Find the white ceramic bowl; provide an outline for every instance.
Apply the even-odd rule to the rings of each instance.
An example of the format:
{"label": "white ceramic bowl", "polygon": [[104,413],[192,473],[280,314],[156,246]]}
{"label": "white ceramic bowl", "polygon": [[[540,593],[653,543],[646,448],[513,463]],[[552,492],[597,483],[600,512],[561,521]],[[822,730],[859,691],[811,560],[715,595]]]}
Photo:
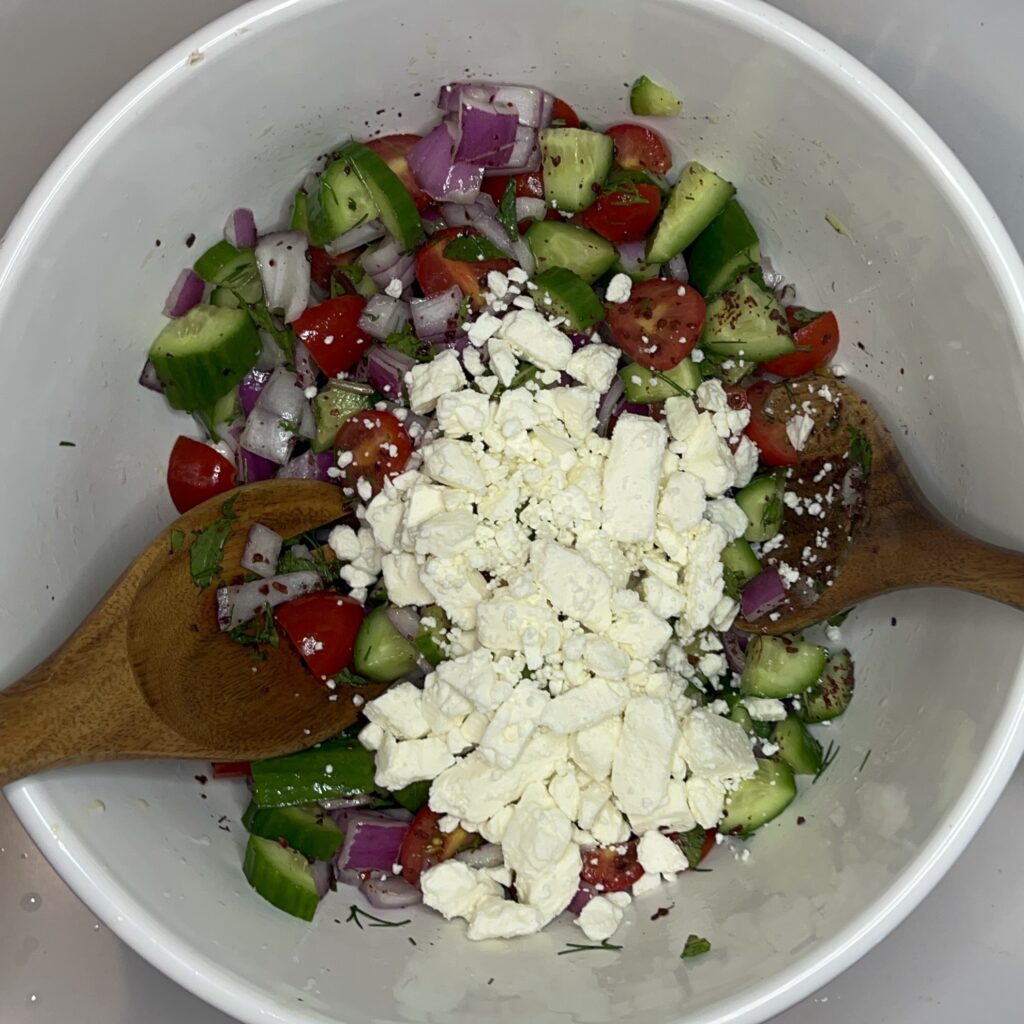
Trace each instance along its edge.
{"label": "white ceramic bowl", "polygon": [[[217,237],[231,207],[251,204],[261,225],[274,225],[311,159],[351,132],[421,129],[431,121],[437,84],[473,74],[538,83],[566,96],[599,125],[626,117],[626,84],[642,71],[678,87],[687,102],[684,118],[659,124],[685,156],[699,158],[735,182],[775,264],[796,282],[807,305],[837,308],[844,337],[841,359],[898,429],[912,467],[947,514],[994,540],[1021,545],[1024,501],[1024,273],[993,211],[951,153],[904,103],[859,64],[816,34],[761,3],[700,0],[520,0],[512,6],[475,0],[294,0],[253,4],[219,21],[161,58],[106,105],[57,159],[11,227],[0,255],[1,397],[8,424],[0,499],[0,560],[11,599],[0,610],[1,682],[12,681],[60,642],[146,540],[173,516],[162,475],[172,437],[188,423],[134,383],[177,270]],[[1018,613],[962,594],[921,592],[870,602],[844,628],[860,667],[857,698],[835,733],[841,753],[824,777],[750,843],[747,864],[720,853],[712,873],[688,878],[631,908],[620,954],[554,955],[577,932],[569,923],[515,944],[469,944],[459,927],[420,912],[408,928],[359,931],[344,921],[351,896],[331,896],[312,927],[285,917],[249,892],[240,871],[242,791],[233,784],[197,785],[193,764],[128,764],[54,773],[8,788],[14,807],[47,856],[90,907],[140,953],[183,985],[246,1022],[530,1020],[531,1024],[761,1021],[814,990],[876,943],[923,897],[967,842],[998,795],[1022,748],[1024,630]],[[689,931],[710,937],[714,954],[692,963],[678,956]],[[840,218],[850,236],[835,233],[825,214]],[[653,909],[670,903],[673,913],[652,923]]]}

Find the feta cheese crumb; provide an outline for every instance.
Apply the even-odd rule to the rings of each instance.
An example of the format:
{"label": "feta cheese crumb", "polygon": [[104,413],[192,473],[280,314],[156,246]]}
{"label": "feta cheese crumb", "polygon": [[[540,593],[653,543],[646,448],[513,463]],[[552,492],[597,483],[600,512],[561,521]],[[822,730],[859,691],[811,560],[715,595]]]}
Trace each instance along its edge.
{"label": "feta cheese crumb", "polygon": [[614,303],[624,303],[629,300],[631,294],[632,282],[631,278],[627,275],[623,273],[618,273],[613,276],[609,282],[605,294],[606,301]]}

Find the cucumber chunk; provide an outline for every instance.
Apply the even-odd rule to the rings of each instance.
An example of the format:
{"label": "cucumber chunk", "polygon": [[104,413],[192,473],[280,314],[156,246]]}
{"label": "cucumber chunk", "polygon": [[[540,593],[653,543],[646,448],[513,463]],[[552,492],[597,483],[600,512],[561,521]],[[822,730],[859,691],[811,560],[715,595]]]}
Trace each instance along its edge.
{"label": "cucumber chunk", "polygon": [[300,189],[296,192],[291,209],[289,225],[292,230],[302,231],[308,235],[309,231],[309,224],[307,204],[307,194],[304,189]]}
{"label": "cucumber chunk", "polygon": [[341,845],[344,836],[335,821],[321,809],[316,807],[294,807],[262,808],[251,801],[242,818],[242,825],[253,835],[272,840],[282,839],[309,860],[329,860]]}
{"label": "cucumber chunk", "polygon": [[241,381],[259,357],[261,344],[259,336],[246,310],[199,304],[183,316],[168,323],[160,332],[150,348],[149,356],[172,408],[193,412],[210,408]]}
{"label": "cucumber chunk", "polygon": [[735,199],[730,199],[721,212],[696,239],[687,256],[689,282],[706,298],[714,296],[730,285],[744,272],[753,267],[759,267],[761,256],[758,236],[743,209]]}
{"label": "cucumber chunk", "polygon": [[782,761],[789,765],[795,774],[816,775],[823,769],[823,753],[821,745],[810,733],[806,727],[798,718],[791,716],[776,724],[770,738],[779,748],[778,754]]}
{"label": "cucumber chunk", "polygon": [[745,695],[780,698],[801,694],[816,683],[828,660],[828,650],[821,646],[787,637],[755,636],[749,642],[746,654],[746,661],[740,682],[740,689]]}
{"label": "cucumber chunk", "polygon": [[773,728],[773,723],[756,721],[752,717],[749,711],[743,703],[743,698],[739,693],[726,694],[725,699],[730,709],[729,718],[741,726],[748,735],[766,739],[770,736]]}
{"label": "cucumber chunk", "polygon": [[702,376],[697,366],[689,358],[685,358],[681,363],[669,370],[659,372],[651,370],[636,363],[631,363],[618,371],[623,383],[625,396],[628,401],[645,404],[660,402],[675,396],[694,393],[702,381]]}
{"label": "cucumber chunk", "polygon": [[374,792],[374,755],[353,738],[338,738],[322,743],[317,747],[286,756],[258,761],[252,764],[252,799],[262,808],[308,804]]}
{"label": "cucumber chunk", "polygon": [[772,294],[760,288],[750,275],[745,275],[707,304],[705,322],[700,344],[703,349],[719,356],[751,362],[761,362],[796,351],[784,310]]}
{"label": "cucumber chunk", "polygon": [[356,382],[331,380],[323,391],[314,398],[312,403],[316,426],[316,435],[311,446],[314,452],[326,451],[332,447],[341,424],[354,413],[370,407],[374,389],[369,385]]}
{"label": "cucumber chunk", "polygon": [[722,549],[721,558],[726,590],[734,599],[738,599],[739,591],[762,571],[762,565],[746,538],[738,538]]}
{"label": "cucumber chunk", "polygon": [[405,186],[384,160],[365,145],[352,140],[341,149],[340,157],[348,160],[366,188],[376,206],[380,219],[393,237],[407,250],[412,249],[423,236],[423,227],[416,205]]}
{"label": "cucumber chunk", "polygon": [[218,307],[235,308],[240,308],[243,304],[241,300],[235,292],[224,286],[217,286],[212,289],[210,296],[210,304]]}
{"label": "cucumber chunk", "polygon": [[538,269],[542,271],[552,267],[561,267],[572,271],[588,284],[592,284],[614,264],[617,258],[617,252],[614,246],[595,232],[566,223],[554,221],[536,221],[529,227],[525,237],[537,261]]}
{"label": "cucumber chunk", "polygon": [[417,663],[417,650],[398,630],[389,619],[386,607],[378,607],[365,618],[357,635],[353,655],[353,668],[356,673],[376,682],[392,682],[412,671]]}
{"label": "cucumber chunk", "polygon": [[647,261],[653,263],[665,263],[690,245],[721,211],[735,192],[735,187],[698,162],[691,162],[684,167],[660,216],[647,250]]}
{"label": "cucumber chunk", "polygon": [[608,176],[613,164],[614,148],[611,136],[579,128],[549,128],[540,132],[539,139],[543,162],[545,200],[554,208],[561,211],[578,212],[585,210],[597,200],[600,186]]}
{"label": "cucumber chunk", "polygon": [[367,220],[375,218],[379,213],[373,197],[349,159],[340,157],[331,162],[322,173],[317,187],[307,195],[306,203],[309,228],[308,233],[310,241],[317,246],[324,245]]}
{"label": "cucumber chunk", "polygon": [[196,259],[193,269],[206,281],[224,287],[235,293],[244,304],[254,304],[263,298],[262,282],[256,260],[254,249],[239,249],[222,239]]}
{"label": "cucumber chunk", "polygon": [[644,116],[676,116],[682,108],[682,102],[673,92],[651,80],[647,75],[640,75],[633,84],[630,95],[630,107],[633,114]]}
{"label": "cucumber chunk", "polygon": [[801,696],[799,715],[804,722],[815,723],[833,719],[843,714],[851,701],[854,689],[854,668],[850,652],[844,649],[834,654],[828,661],[819,681],[811,690]]}
{"label": "cucumber chunk", "polygon": [[756,774],[750,779],[742,781],[737,788],[725,797],[725,814],[718,826],[719,831],[727,835],[735,834],[745,838],[783,812],[795,797],[797,792],[793,771],[787,763],[758,758]]}
{"label": "cucumber chunk", "polygon": [[433,666],[440,664],[446,658],[443,640],[444,634],[449,628],[449,619],[444,610],[437,605],[431,605],[425,609],[421,622],[421,627],[413,642],[418,652]]}
{"label": "cucumber chunk", "polygon": [[573,271],[561,266],[553,266],[534,277],[533,281],[537,288],[532,297],[541,311],[565,318],[568,327],[573,331],[586,332],[605,318],[604,307],[589,284]]}
{"label": "cucumber chunk", "polygon": [[276,841],[251,834],[246,848],[243,869],[246,878],[255,891],[278,909],[306,921],[312,921],[320,901],[315,881],[306,858],[296,851],[282,846]]}
{"label": "cucumber chunk", "polygon": [[749,524],[744,536],[747,541],[764,542],[776,536],[781,528],[784,512],[783,496],[785,488],[785,476],[780,472],[758,476],[736,494],[735,501],[743,510],[747,516]]}
{"label": "cucumber chunk", "polygon": [[399,805],[414,814],[418,812],[427,802],[431,785],[431,780],[423,780],[413,782],[391,794]]}

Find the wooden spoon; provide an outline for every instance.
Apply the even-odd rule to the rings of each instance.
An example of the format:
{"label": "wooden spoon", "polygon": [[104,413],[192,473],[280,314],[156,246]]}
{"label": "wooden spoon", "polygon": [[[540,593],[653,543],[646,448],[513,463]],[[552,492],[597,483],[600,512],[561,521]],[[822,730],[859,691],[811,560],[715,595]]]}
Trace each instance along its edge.
{"label": "wooden spoon", "polygon": [[783,562],[801,573],[802,580],[789,590],[790,598],[774,613],[750,623],[737,619],[736,629],[776,635],[796,631],[842,612],[871,597],[907,588],[938,586],[966,590],[1024,610],[1024,554],[980,541],[952,526],[931,505],[911,475],[888,430],[868,401],[834,377],[816,376],[773,386],[764,406],[777,422],[787,422],[794,415],[811,415],[815,425],[785,486],[798,496],[803,515],[786,508],[781,545],[767,556],[769,562]]}
{"label": "wooden spoon", "polygon": [[43,663],[0,694],[0,786],[49,767],[132,758],[195,758],[230,761],[247,761],[289,753],[333,736],[356,720],[360,711],[352,697],[370,700],[386,686],[339,687],[332,692],[308,670],[284,636],[277,648],[267,648],[265,661],[218,631],[214,584],[200,591],[192,579],[188,546],[194,534],[220,519],[225,500],[233,498],[231,530],[223,548],[222,575],[226,581],[240,574],[240,561],[250,525],[258,521],[288,538],[340,518],[345,513],[339,488],[321,482],[287,480],[252,484],[206,502],[179,518],[135,560],[70,639]]}

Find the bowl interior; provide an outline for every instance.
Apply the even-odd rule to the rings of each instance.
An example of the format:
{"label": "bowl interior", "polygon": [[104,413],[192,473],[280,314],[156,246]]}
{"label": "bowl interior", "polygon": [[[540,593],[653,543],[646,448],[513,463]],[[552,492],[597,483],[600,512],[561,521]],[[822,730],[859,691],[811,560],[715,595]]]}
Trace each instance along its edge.
{"label": "bowl interior", "polygon": [[[9,237],[0,265],[4,408],[20,429],[3,456],[7,485],[0,490],[0,562],[18,597],[0,607],[1,684],[14,680],[61,641],[144,543],[174,516],[162,480],[171,439],[191,426],[134,383],[173,277],[218,236],[231,208],[250,204],[264,229],[281,224],[291,194],[314,158],[348,135],[421,130],[432,121],[438,84],[475,75],[540,84],[565,97],[597,126],[628,118],[628,84],[641,72],[674,85],[686,101],[683,117],[655,122],[681,159],[697,158],[736,183],[774,265],[796,284],[802,304],[837,310],[842,330],[841,363],[884,412],[927,491],[949,517],[999,542],[1024,544],[1021,524],[1006,513],[1024,507],[1024,384],[1019,266],[999,256],[1006,239],[988,211],[965,213],[975,193],[958,167],[942,167],[917,125],[860,67],[777,13],[750,3],[521,0],[512,10],[465,0],[307,2],[249,7],[199,35],[199,59],[184,60],[193,44],[160,61],[126,102],[113,104],[46,179]],[[476,1022],[483,1015],[549,1022],[761,1020],[824,981],[880,937],[933,882],[992,800],[1020,745],[1022,633],[1017,613],[965,595],[921,590],[871,602],[852,615],[842,631],[858,662],[858,692],[849,714],[831,731],[839,757],[788,813],[748,843],[749,859],[721,847],[708,874],[693,875],[635,902],[617,939],[623,951],[556,956],[581,934],[569,922],[514,944],[469,944],[461,927],[413,910],[405,927],[361,930],[347,921],[350,893],[331,895],[312,927],[287,919],[250,893],[240,872],[242,786],[196,782],[201,764],[133,764],[51,773],[8,791],[59,870],[121,934],[173,976],[244,1020]],[[686,962],[678,954],[691,931],[711,939],[713,955]]]}

